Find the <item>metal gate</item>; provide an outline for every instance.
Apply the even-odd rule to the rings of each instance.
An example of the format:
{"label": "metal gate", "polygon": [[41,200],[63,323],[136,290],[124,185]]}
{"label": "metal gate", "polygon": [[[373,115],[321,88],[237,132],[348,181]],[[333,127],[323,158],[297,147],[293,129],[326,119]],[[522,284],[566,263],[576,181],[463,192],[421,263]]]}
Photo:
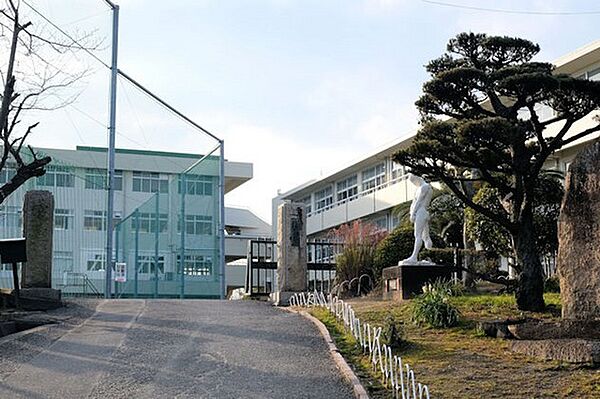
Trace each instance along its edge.
{"label": "metal gate", "polygon": [[[248,245],[248,252],[246,273],[245,290],[250,296],[265,296],[276,290],[277,282],[276,274],[277,264],[277,242],[273,240],[251,240]],[[327,293],[332,289],[336,271],[336,256],[342,251],[343,244],[335,242],[326,242],[308,241],[307,246],[307,290],[318,290]]]}

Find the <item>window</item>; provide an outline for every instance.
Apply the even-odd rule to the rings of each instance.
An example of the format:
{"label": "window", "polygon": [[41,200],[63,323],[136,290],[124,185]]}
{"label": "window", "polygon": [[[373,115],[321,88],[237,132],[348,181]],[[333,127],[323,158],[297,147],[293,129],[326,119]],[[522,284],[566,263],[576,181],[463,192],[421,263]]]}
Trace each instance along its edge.
{"label": "window", "polygon": [[332,188],[333,187],[329,186],[315,193],[315,207],[316,211],[321,211],[325,209],[330,206],[333,202],[333,197]]}
{"label": "window", "polygon": [[391,224],[391,228],[394,229],[400,224],[400,219],[398,215],[393,215],[392,218]]}
{"label": "window", "polygon": [[86,210],[84,212],[84,230],[93,231],[102,231],[106,230],[106,211]]}
{"label": "window", "polygon": [[104,253],[87,253],[87,259],[86,263],[87,271],[105,271],[106,267],[106,258]]}
{"label": "window", "polygon": [[54,211],[54,229],[59,230],[68,230],[72,228],[73,224],[73,211],[69,209],[62,209],[56,208]]}
{"label": "window", "polygon": [[[191,175],[185,175],[185,183],[186,189],[185,193],[191,195],[204,195],[209,196],[213,194],[213,179],[211,176]],[[181,178],[180,176],[178,187],[178,193],[181,193]]]}
{"label": "window", "polygon": [[353,175],[337,183],[337,200],[338,202],[342,201],[351,200],[355,199],[358,193],[357,175]]}
{"label": "window", "polygon": [[406,173],[405,170],[404,166],[395,162],[396,161],[392,161],[392,180],[395,180],[399,178]]}
{"label": "window", "polygon": [[10,163],[6,163],[4,167],[0,172],[0,184],[4,184],[8,182],[15,176],[16,172],[16,164]]}
{"label": "window", "polygon": [[[212,217],[204,215],[185,215],[185,233],[192,235],[212,235],[213,228],[212,225]],[[181,232],[181,226],[178,222],[178,232]]]}
{"label": "window", "polygon": [[309,196],[303,198],[300,202],[304,204],[306,208],[306,212],[308,216],[309,215],[312,213],[312,199],[311,195],[307,195]]}
{"label": "window", "polygon": [[51,165],[46,167],[46,172],[44,175],[37,178],[37,185],[45,187],[74,187],[74,176],[71,168],[66,166]]}
{"label": "window", "polygon": [[161,179],[160,173],[150,172],[133,171],[133,192],[149,192],[154,193],[158,192],[163,193],[168,193],[168,180],[165,178]]}
{"label": "window", "polygon": [[388,226],[387,225],[387,219],[386,215],[375,220],[374,221],[375,226],[380,230],[387,230]]}
{"label": "window", "polygon": [[385,166],[384,162],[364,170],[362,173],[362,191],[367,191],[372,190],[384,184],[385,180]]}
{"label": "window", "polygon": [[[197,255],[184,255],[184,275],[191,276],[208,276],[212,275],[213,262],[211,256]],[[179,275],[181,272],[180,259],[181,259],[179,254],[177,257],[177,271]]]}
{"label": "window", "polygon": [[[107,188],[107,171],[104,169],[100,169],[86,168],[85,185],[85,189],[96,189],[103,190]],[[114,189],[121,192],[123,184],[123,170],[115,170],[114,181]]]}
{"label": "window", "polygon": [[587,73],[587,78],[590,80],[596,81],[600,81],[600,67],[597,68],[592,70]]}
{"label": "window", "polygon": [[0,205],[0,228],[7,229],[11,228],[16,229],[20,229],[22,225],[22,212],[20,208],[16,206],[8,206]]}
{"label": "window", "polygon": [[[152,275],[156,273],[156,264],[154,255],[138,255],[138,272],[141,274],[150,274]],[[158,255],[158,274],[164,274],[165,259],[163,255]]]}
{"label": "window", "polygon": [[136,220],[139,220],[139,231],[143,233],[155,233],[157,230],[157,222],[159,227],[158,232],[163,233],[167,231],[168,225],[168,214],[164,213],[159,213],[158,218],[158,222],[156,217],[156,213],[147,213],[141,212],[136,216],[134,215],[132,219],[132,229],[136,230],[137,226]]}
{"label": "window", "polygon": [[73,253],[70,251],[53,251],[53,269],[58,273],[69,272],[73,272]]}

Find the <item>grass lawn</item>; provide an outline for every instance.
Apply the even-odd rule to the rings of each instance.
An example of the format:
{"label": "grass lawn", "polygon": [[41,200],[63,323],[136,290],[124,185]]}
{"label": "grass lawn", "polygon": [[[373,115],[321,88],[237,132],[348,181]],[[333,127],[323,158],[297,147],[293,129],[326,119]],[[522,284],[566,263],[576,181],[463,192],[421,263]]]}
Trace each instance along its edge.
{"label": "grass lawn", "polygon": [[[477,320],[512,318],[524,316],[549,319],[560,317],[560,303],[559,294],[545,294],[548,311],[543,313],[524,313],[517,310],[513,295],[503,295],[485,294],[454,297],[452,301],[461,311],[461,321],[459,326],[448,329],[434,329],[415,326],[410,321],[410,301],[400,303],[363,298],[350,301],[361,321],[381,326],[386,315],[390,312],[404,322],[406,338],[410,343],[397,352],[415,371],[418,381],[429,385],[432,398],[600,398],[600,370],[584,366],[577,366],[556,361],[545,361],[509,352],[509,341],[485,337],[476,328]],[[325,310],[316,310],[315,315],[325,322],[346,358],[357,367],[357,373],[364,378],[370,374],[368,364],[359,350],[353,350],[353,338],[346,335]],[[392,397],[389,392],[373,384],[371,397]]]}

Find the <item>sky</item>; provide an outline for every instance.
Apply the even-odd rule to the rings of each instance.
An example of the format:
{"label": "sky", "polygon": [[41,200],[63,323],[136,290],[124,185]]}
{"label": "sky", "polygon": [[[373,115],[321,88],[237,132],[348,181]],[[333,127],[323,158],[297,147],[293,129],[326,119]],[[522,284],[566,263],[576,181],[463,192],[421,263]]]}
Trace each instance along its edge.
{"label": "sky", "polygon": [[[563,0],[499,1],[449,0],[451,4],[472,7],[487,7],[511,12],[496,12],[453,7],[417,0],[116,0],[120,5],[119,68],[225,141],[226,159],[253,163],[255,177],[226,196],[226,205],[247,207],[270,223],[272,198],[278,193],[343,167],[419,127],[414,103],[428,77],[423,66],[443,53],[448,39],[463,31],[524,37],[540,44],[542,50],[537,59],[550,61],[600,38],[600,4],[593,0]],[[80,145],[106,146],[108,70],[89,55],[82,53],[72,56],[90,66],[90,75],[77,85],[81,95],[65,109],[42,116],[42,123],[31,139],[33,145],[70,148]],[[118,90],[117,147],[206,153],[213,143],[166,112],[121,79]],[[95,54],[107,64],[109,55],[111,13],[102,0],[27,0],[34,7],[61,28],[73,34],[91,33],[102,44]],[[558,14],[584,11],[582,15]]]}

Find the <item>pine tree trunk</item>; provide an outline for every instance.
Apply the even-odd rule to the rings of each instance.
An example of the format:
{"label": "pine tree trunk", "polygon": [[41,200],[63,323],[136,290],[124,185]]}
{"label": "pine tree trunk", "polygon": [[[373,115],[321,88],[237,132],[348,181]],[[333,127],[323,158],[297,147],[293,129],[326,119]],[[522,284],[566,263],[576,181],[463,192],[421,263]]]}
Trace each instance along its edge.
{"label": "pine tree trunk", "polygon": [[516,293],[517,309],[528,311],[542,311],[545,307],[543,296],[543,271],[542,266],[536,245],[536,235],[533,223],[533,215],[531,209],[523,213],[518,233],[514,235],[517,262],[521,269],[518,287]]}

